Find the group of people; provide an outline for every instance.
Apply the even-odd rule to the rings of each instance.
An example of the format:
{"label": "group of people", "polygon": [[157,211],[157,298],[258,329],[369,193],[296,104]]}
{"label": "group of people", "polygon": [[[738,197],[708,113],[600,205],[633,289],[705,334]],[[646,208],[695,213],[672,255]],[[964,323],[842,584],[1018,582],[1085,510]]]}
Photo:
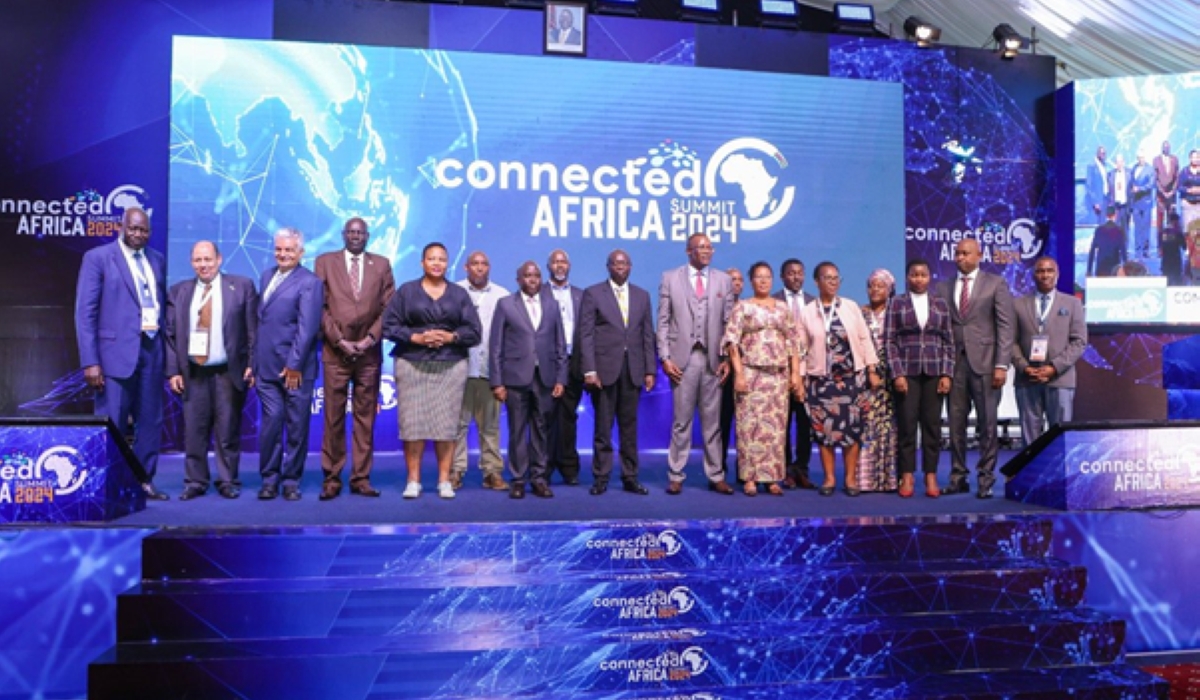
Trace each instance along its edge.
{"label": "group of people", "polygon": [[[1145,263],[1156,247],[1162,273],[1171,285],[1200,282],[1200,149],[1192,149],[1187,162],[1181,169],[1179,158],[1171,152],[1171,143],[1164,140],[1160,153],[1149,163],[1145,154],[1139,152],[1133,165],[1127,166],[1123,155],[1116,155],[1110,165],[1105,147],[1098,147],[1094,159],[1086,166],[1085,201],[1086,212],[1096,226],[1085,271],[1088,276],[1135,276],[1148,273]],[[1158,232],[1152,247],[1151,230]]]}
{"label": "group of people", "polygon": [[[656,315],[648,291],[630,282],[633,261],[623,249],[607,255],[607,279],[584,289],[571,284],[568,253],[552,251],[545,270],[530,260],[517,269],[515,293],[492,281],[486,253],[472,252],[460,283],[448,282],[449,253],[439,242],[424,246],[421,277],[396,287],[390,260],[365,251],[371,234],[360,217],[344,223],[343,249],[317,256],[312,273],[302,266],[304,236],[288,227],[274,234],[274,265],[258,281],[222,272],[217,244],[200,240],[191,251],[193,277],[166,288],[164,256],[148,247],[151,224],[144,210],[128,209],[117,241],[86,253],[81,267],[75,319],[84,378],[95,391],[97,412],[134,431],[134,449],[149,479],[142,485],[149,499],[169,498],[154,485],[162,420],[162,377],[182,399],[185,442],[184,501],[205,495],[212,486],[224,498],[239,497],[240,418],[250,386],[261,398],[259,499],[300,500],[313,390],[320,367],[325,393],[321,501],[341,496],[347,459],[345,419],[351,416],[348,491],[368,498],[382,495],[370,482],[384,340],[391,341],[399,426],[407,470],[404,499],[422,495],[421,461],[428,441],[434,443],[438,496],[452,499],[467,474],[466,434],[472,421],[478,429],[483,486],[511,496],[550,498],[553,473],[566,485],[580,484],[581,468],[576,442],[579,402],[589,393],[595,419],[590,494],[606,494],[614,473],[613,423],[617,426],[620,488],[638,496],[650,493],[639,477],[638,408],[642,392],[653,389],[660,365],[670,385],[673,405],[666,493],[681,494],[692,452],[693,421],[699,416],[705,484],[713,493],[733,495],[736,481],[747,496],[807,487],[829,497],[837,491],[836,453],[843,452],[843,492],[888,491],[913,496],[919,434],[925,494],[968,493],[967,420],[973,409],[981,437],[976,496],[992,497],[998,445],[995,411],[1012,365],[1024,438],[1032,442],[1048,425],[1071,419],[1075,364],[1087,343],[1080,301],[1055,290],[1059,271],[1053,258],[1039,258],[1033,271],[1037,292],[1014,301],[1003,278],[981,271],[979,242],[966,238],[956,245],[957,277],[932,287],[930,264],[918,259],[906,265],[906,293],[897,295],[894,275],[883,269],[869,275],[865,307],[840,294],[842,278],[834,262],[820,262],[812,272],[818,295],[804,292],[805,265],[793,257],[778,267],[783,289],[775,293],[773,267],[761,261],[745,272],[713,268],[713,243],[702,233],[687,238],[685,264],[661,275]],[[952,470],[945,488],[937,484],[942,410],[948,400]],[[507,408],[509,478],[506,482],[499,442],[500,404]],[[818,446],[822,473],[818,483],[808,475],[813,442]],[[736,468],[727,465],[731,434],[736,434]],[[218,463],[215,479],[209,470],[209,440]]]}

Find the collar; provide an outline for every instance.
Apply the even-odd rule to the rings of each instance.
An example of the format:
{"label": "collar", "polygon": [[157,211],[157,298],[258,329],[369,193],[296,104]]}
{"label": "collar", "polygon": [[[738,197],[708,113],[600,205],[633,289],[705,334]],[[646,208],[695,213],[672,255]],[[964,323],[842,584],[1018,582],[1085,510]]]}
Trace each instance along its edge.
{"label": "collar", "polygon": [[539,302],[537,295],[532,296],[526,295],[523,291],[518,293],[522,298],[525,303],[534,302]]}
{"label": "collar", "polygon": [[481,288],[476,287],[468,281],[466,286],[468,291],[473,294],[486,294],[492,292],[492,284],[489,279],[488,284]]}
{"label": "collar", "polygon": [[[219,271],[214,277],[211,282],[214,288],[219,288],[221,281],[222,277],[222,273]],[[196,282],[197,288],[202,288],[205,283],[197,277],[195,280]]]}
{"label": "collar", "polygon": [[979,268],[977,268],[970,273],[959,273],[959,280],[966,278],[973,282],[977,281],[977,277],[979,272]]}
{"label": "collar", "polygon": [[628,282],[624,283],[626,284],[619,285],[612,281],[611,277],[608,282],[614,291],[625,291],[628,287]]}
{"label": "collar", "polygon": [[558,285],[552,281],[548,283],[552,291],[569,291],[571,286],[569,281],[561,285]]}

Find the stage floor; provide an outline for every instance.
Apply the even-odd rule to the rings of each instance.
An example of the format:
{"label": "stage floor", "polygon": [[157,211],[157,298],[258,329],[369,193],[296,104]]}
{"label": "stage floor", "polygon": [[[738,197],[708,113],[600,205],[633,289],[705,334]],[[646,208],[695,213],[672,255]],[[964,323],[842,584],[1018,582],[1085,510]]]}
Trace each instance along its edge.
{"label": "stage floor", "polygon": [[[983,501],[970,494],[927,498],[920,489],[913,498],[903,499],[892,493],[868,493],[851,498],[839,490],[831,497],[821,497],[814,491],[788,491],[781,498],[761,493],[752,499],[739,492],[730,497],[707,491],[699,452],[693,453],[682,495],[667,495],[666,452],[642,453],[641,480],[652,491],[647,497],[624,492],[615,478],[606,495],[590,496],[590,457],[586,456],[580,486],[566,486],[552,481],[553,499],[539,499],[529,493],[524,500],[509,499],[508,493],[484,489],[473,459],[464,487],[452,501],[437,497],[432,454],[423,465],[424,494],[412,501],[400,497],[406,477],[400,453],[378,454],[371,482],[384,493],[380,498],[353,497],[345,488],[340,498],[319,502],[321,475],[319,455],[309,456],[301,485],[302,501],[258,501],[258,454],[245,454],[242,460],[243,490],[240,499],[226,500],[211,489],[206,496],[186,502],[177,500],[183,488],[183,455],[163,456],[155,483],[173,498],[167,502],[150,502],[145,510],[108,523],[115,527],[198,527],[364,525],[411,523],[537,522],[627,519],[676,520],[797,517],[821,518],[1031,514],[1060,512],[1004,499],[1001,475],[996,497]],[[939,475],[944,484],[949,472],[949,457],[943,454]],[[1005,450],[1000,457],[1001,466],[1017,453]]]}

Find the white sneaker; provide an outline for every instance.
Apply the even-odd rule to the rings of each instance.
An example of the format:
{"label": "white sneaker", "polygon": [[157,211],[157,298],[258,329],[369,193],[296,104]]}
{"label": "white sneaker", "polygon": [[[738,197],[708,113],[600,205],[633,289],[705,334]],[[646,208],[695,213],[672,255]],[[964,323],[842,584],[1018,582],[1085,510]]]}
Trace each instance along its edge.
{"label": "white sneaker", "polygon": [[438,495],[444,499],[453,499],[456,495],[451,482],[438,482]]}
{"label": "white sneaker", "polygon": [[408,481],[406,487],[403,492],[402,497],[406,499],[413,499],[418,498],[422,490],[421,482]]}

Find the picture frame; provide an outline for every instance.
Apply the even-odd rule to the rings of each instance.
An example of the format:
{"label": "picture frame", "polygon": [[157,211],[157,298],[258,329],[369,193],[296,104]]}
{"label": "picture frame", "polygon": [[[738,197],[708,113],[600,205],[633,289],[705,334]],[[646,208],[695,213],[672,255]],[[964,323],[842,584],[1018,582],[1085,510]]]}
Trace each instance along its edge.
{"label": "picture frame", "polygon": [[589,5],[581,2],[563,1],[565,2],[547,2],[544,7],[543,37],[544,37],[544,54],[586,56],[587,38],[587,25]]}

